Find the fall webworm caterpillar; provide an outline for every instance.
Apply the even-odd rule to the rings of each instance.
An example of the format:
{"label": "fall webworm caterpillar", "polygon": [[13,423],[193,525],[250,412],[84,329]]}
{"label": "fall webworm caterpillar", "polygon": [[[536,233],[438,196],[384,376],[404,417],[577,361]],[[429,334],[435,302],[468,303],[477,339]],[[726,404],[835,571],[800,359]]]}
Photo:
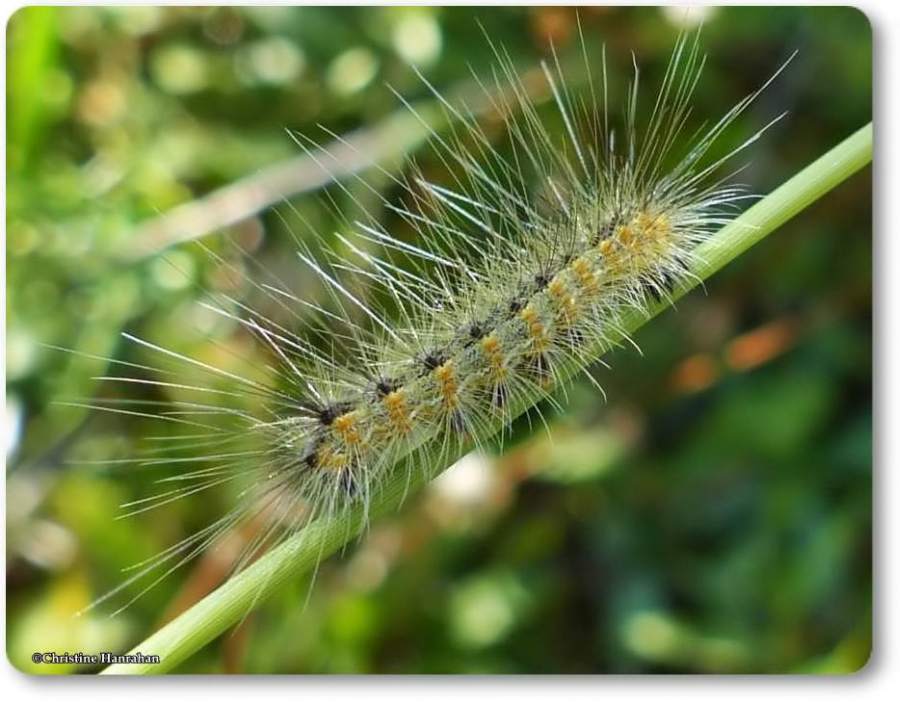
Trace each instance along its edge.
{"label": "fall webworm caterpillar", "polygon": [[[596,360],[591,350],[620,331],[619,319],[625,310],[644,309],[689,276],[696,246],[724,223],[748,193],[717,175],[726,162],[754,142],[768,124],[721,158],[705,159],[712,145],[769,83],[737,103],[720,118],[690,134],[691,98],[704,62],[697,36],[680,36],[654,101],[639,104],[638,67],[625,96],[621,129],[609,111],[606,55],[596,65],[584,56],[590,93],[581,99],[571,94],[554,53],[542,64],[541,78],[555,110],[556,131],[536,108],[509,58],[496,48],[497,68],[482,90],[505,127],[503,147],[463,105],[451,103],[420,76],[452,120],[448,135],[431,131],[432,144],[450,179],[436,183],[412,166],[406,179],[380,171],[403,195],[402,203],[389,199],[360,177],[356,185],[415,232],[415,238],[389,233],[348,185],[336,184],[360,209],[329,252],[314,252],[315,226],[298,242],[298,263],[328,289],[328,301],[307,300],[276,279],[255,281],[252,287],[302,328],[263,315],[241,300],[219,292],[204,308],[237,323],[267,351],[272,367],[251,378],[127,333],[126,339],[158,355],[160,366],[139,366],[113,361],[124,372],[104,374],[101,380],[180,393],[163,412],[151,401],[93,400],[90,407],[127,415],[152,416],[177,433],[151,437],[157,444],[148,454],[122,462],[178,468],[177,474],[161,479],[159,493],[124,505],[129,516],[232,482],[243,484],[237,503],[218,519],[151,559],[134,565],[134,574],[91,606],[146,578],[142,592],[209,547],[234,526],[263,517],[267,521],[236,564],[239,569],[262,549],[304,527],[313,518],[366,504],[403,457],[411,465],[445,455],[462,443],[482,444],[511,423],[512,408],[550,399],[567,365],[584,369]],[[335,168],[334,157],[298,134],[295,141],[327,170]],[[264,397],[266,406],[246,408],[247,397]]]}

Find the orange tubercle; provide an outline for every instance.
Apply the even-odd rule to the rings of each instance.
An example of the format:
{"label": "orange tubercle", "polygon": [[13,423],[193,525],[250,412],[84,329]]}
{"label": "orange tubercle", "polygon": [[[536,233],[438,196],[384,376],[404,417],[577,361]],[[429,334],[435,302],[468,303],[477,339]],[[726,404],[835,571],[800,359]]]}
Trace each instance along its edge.
{"label": "orange tubercle", "polygon": [[596,284],[597,278],[588,260],[585,257],[581,256],[572,261],[571,268],[584,291],[590,294],[596,289]]}
{"label": "orange tubercle", "polygon": [[404,392],[401,390],[396,390],[389,393],[385,396],[383,401],[388,413],[389,418],[391,423],[396,430],[404,434],[410,431],[409,411]]}
{"label": "orange tubercle", "polygon": [[488,360],[491,370],[491,374],[494,379],[501,380],[505,378],[507,374],[507,370],[505,364],[499,339],[493,333],[485,337],[481,342],[481,347]]}
{"label": "orange tubercle", "polygon": [[549,283],[548,290],[551,297],[560,308],[560,316],[567,325],[572,323],[576,314],[576,302],[574,297],[569,292],[568,288],[558,275]]}
{"label": "orange tubercle", "polygon": [[630,223],[628,225],[624,225],[617,228],[615,234],[616,237],[621,244],[626,247],[630,247],[634,241],[635,235]]}
{"label": "orange tubercle", "polygon": [[458,406],[459,402],[458,395],[458,384],[455,371],[452,360],[449,360],[434,370],[435,375],[439,382],[441,394],[446,406],[452,409]]}
{"label": "orange tubercle", "polygon": [[358,416],[356,411],[352,411],[344,414],[336,418],[333,423],[334,430],[346,444],[358,444],[361,440],[360,434],[358,430]]}
{"label": "orange tubercle", "polygon": [[545,326],[540,320],[537,312],[530,303],[524,308],[520,314],[520,318],[528,325],[529,334],[531,338],[535,351],[540,352],[546,349],[548,341]]}
{"label": "orange tubercle", "polygon": [[633,221],[636,227],[639,229],[643,236],[650,238],[657,242],[665,241],[668,237],[672,230],[671,224],[668,217],[664,214],[654,214],[647,212],[641,212]]}
{"label": "orange tubercle", "polygon": [[340,451],[336,451],[332,449],[322,451],[319,455],[317,465],[323,469],[336,472],[340,472],[348,465],[348,461],[346,455]]}

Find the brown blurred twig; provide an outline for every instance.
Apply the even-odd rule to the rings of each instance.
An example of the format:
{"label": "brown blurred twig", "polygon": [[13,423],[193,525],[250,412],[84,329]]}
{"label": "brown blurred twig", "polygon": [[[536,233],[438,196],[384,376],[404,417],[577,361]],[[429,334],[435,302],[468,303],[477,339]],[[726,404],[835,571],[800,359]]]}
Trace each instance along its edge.
{"label": "brown blurred twig", "polygon": [[[329,154],[326,169],[315,154],[303,153],[265,168],[161,214],[137,226],[133,234],[134,246],[124,255],[131,263],[147,258],[177,244],[201,238],[213,232],[240,222],[274,205],[299,194],[315,191],[329,184],[363,172],[376,164],[387,169],[400,167],[406,157],[427,140],[431,131],[439,131],[451,122],[451,117],[435,98],[409,106],[403,106],[374,126],[357,130],[322,145],[321,149]],[[448,102],[455,106],[465,105],[464,111],[480,117],[504,102],[501,96],[488,94],[472,79],[448,91]],[[523,84],[533,102],[540,103],[548,94],[543,81],[532,79],[540,76],[540,69],[534,68],[524,74]]]}

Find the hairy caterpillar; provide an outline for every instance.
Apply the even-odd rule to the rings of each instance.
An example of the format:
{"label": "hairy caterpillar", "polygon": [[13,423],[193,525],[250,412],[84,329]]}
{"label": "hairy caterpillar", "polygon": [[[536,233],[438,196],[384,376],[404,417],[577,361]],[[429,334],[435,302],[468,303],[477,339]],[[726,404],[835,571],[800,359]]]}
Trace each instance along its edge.
{"label": "hairy caterpillar", "polygon": [[[131,462],[187,468],[164,481],[158,494],[125,505],[131,515],[234,481],[248,481],[232,510],[136,569],[136,574],[96,604],[138,580],[161,571],[147,587],[207,548],[234,525],[264,516],[268,524],[246,548],[238,568],[264,547],[303,528],[312,519],[366,505],[404,457],[408,467],[448,455],[459,445],[480,444],[508,426],[519,408],[550,397],[573,366],[583,370],[595,360],[592,349],[621,334],[621,315],[663,299],[690,274],[696,246],[730,218],[730,210],[749,194],[716,175],[723,164],[753,142],[765,127],[728,153],[707,162],[708,150],[764,87],[746,97],[710,126],[690,134],[691,98],[704,64],[698,37],[679,37],[650,111],[639,112],[637,70],[627,91],[621,129],[610,119],[605,58],[584,102],[570,94],[556,58],[543,65],[542,78],[555,109],[561,138],[554,137],[509,59],[497,50],[498,70],[484,92],[503,122],[512,155],[507,157],[474,116],[432,90],[454,122],[450,137],[432,132],[432,144],[453,179],[439,184],[414,169],[406,180],[385,173],[405,195],[401,205],[370,191],[417,234],[416,240],[386,232],[373,214],[348,223],[355,234],[338,234],[339,247],[322,256],[304,240],[298,241],[299,259],[331,292],[327,304],[305,300],[277,281],[254,284],[275,305],[304,322],[299,331],[262,315],[242,301],[220,294],[208,309],[238,322],[267,349],[274,367],[259,379],[242,376],[129,334],[127,339],[182,367],[175,379],[166,368],[141,366],[103,380],[195,392],[196,400],[181,400],[157,418],[186,432],[160,437],[160,448]],[[112,400],[91,405],[109,411],[147,416],[155,405],[137,399],[127,409]],[[251,394],[267,398],[264,412],[247,413],[240,399]],[[331,157],[298,135],[298,143],[329,169]],[[221,390],[191,376],[225,379],[231,389]]]}

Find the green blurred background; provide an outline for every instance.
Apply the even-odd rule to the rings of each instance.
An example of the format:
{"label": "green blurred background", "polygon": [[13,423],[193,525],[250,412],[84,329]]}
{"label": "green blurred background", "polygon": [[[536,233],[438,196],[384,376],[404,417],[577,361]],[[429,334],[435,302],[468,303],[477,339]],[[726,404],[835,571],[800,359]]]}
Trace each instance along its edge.
{"label": "green blurred background", "polygon": [[[310,595],[309,580],[295,582],[183,665],[180,672],[850,672],[865,664],[871,647],[872,284],[871,185],[868,169],[826,196],[677,306],[636,334],[644,356],[623,347],[595,371],[610,400],[583,382],[570,389],[567,413],[551,417],[553,439],[522,424],[504,455],[470,456],[320,570]],[[7,588],[8,656],[18,668],[35,672],[77,672],[75,667],[38,668],[29,662],[32,651],[125,651],[209,591],[228,572],[228,548],[209,554],[177,572],[116,617],[108,616],[127,596],[75,619],[71,614],[124,579],[120,569],[163,549],[219,515],[235,496],[227,490],[180,501],[134,518],[115,521],[121,503],[151,494],[154,475],[135,469],[92,467],[85,462],[129,456],[152,426],[53,403],[117,392],[92,378],[109,370],[102,361],[57,352],[42,343],[140,363],[158,360],[120,339],[123,329],[199,358],[229,363],[222,350],[239,352],[251,367],[269,362],[269,353],[226,320],[211,318],[197,303],[199,287],[253,296],[246,279],[256,265],[224,242],[230,239],[307,295],[321,292],[295,262],[293,237],[305,234],[284,197],[322,233],[345,229],[322,194],[344,207],[348,198],[333,187],[320,191],[322,175],[285,131],[329,142],[317,125],[364,140],[366,152],[397,173],[411,156],[432,175],[442,169],[385,83],[418,105],[439,131],[447,129],[411,63],[443,92],[468,94],[471,64],[484,76],[493,59],[477,22],[526,75],[555,44],[575,88],[584,87],[575,11],[567,8],[144,8],[26,8],[15,13],[7,28]],[[702,38],[710,58],[695,99],[697,119],[715,118],[766,79],[795,48],[800,55],[731,130],[735,142],[786,109],[790,114],[754,146],[741,180],[763,194],[871,118],[871,31],[864,16],[846,7],[706,10]],[[580,13],[588,53],[596,63],[603,41],[619,91],[635,50],[646,89],[655,86],[685,15],[661,9],[583,8]],[[225,255],[239,276],[192,244],[166,248],[184,235],[202,236],[205,244]],[[224,200],[202,200],[176,220],[162,214],[233,183]],[[352,187],[389,227],[398,225],[360,185]],[[364,174],[389,198],[399,194],[371,169]],[[488,132],[501,140],[495,115],[485,115]],[[228,543],[237,547],[253,535],[234,533]]]}

